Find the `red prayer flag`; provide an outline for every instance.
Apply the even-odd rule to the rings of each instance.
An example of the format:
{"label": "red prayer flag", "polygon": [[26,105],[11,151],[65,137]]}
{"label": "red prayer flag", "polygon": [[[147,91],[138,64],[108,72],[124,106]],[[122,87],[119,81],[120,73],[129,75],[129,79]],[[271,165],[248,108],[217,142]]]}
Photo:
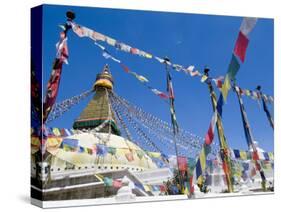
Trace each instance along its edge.
{"label": "red prayer flag", "polygon": [[217,113],[216,111],[213,115],[211,122],[209,126],[208,132],[207,133],[205,137],[205,143],[208,145],[210,145],[212,142],[214,138],[214,130],[217,120]]}
{"label": "red prayer flag", "polygon": [[246,53],[246,51],[249,41],[247,37],[240,31],[235,45],[234,52],[235,55],[240,58],[241,61],[244,62]]}
{"label": "red prayer flag", "polygon": [[126,73],[129,73],[130,71],[128,67],[121,63],[122,64],[120,64],[123,69]]}
{"label": "red prayer flag", "polygon": [[132,153],[128,153],[124,155],[126,156],[126,157],[129,162],[134,160],[133,154]]}
{"label": "red prayer flag", "polygon": [[120,180],[114,180],[113,182],[113,186],[114,188],[118,188],[122,187],[122,181]]}
{"label": "red prayer flag", "polygon": [[209,145],[212,143],[214,137],[214,133],[212,127],[213,126],[210,126],[207,133],[205,137],[205,143]]}
{"label": "red prayer flag", "polygon": [[179,171],[186,171],[187,169],[187,158],[186,157],[178,156],[177,158],[179,169]]}
{"label": "red prayer flag", "polygon": [[52,72],[51,76],[48,82],[47,88],[47,92],[43,106],[43,122],[45,122],[56,100],[56,99],[58,92],[61,77],[62,67],[62,60],[58,59],[56,59],[54,64],[54,68]]}
{"label": "red prayer flag", "polygon": [[189,178],[190,188],[190,193],[194,193],[194,188],[193,181],[193,177],[191,177]]}
{"label": "red prayer flag", "polygon": [[166,190],[165,186],[164,185],[160,185],[160,190],[161,192],[165,192]]}
{"label": "red prayer flag", "polygon": [[253,151],[252,155],[252,159],[256,161],[257,160],[259,160],[258,152],[257,151]]}
{"label": "red prayer flag", "polygon": [[135,48],[131,48],[130,51],[132,54],[138,54],[139,53],[139,49]]}

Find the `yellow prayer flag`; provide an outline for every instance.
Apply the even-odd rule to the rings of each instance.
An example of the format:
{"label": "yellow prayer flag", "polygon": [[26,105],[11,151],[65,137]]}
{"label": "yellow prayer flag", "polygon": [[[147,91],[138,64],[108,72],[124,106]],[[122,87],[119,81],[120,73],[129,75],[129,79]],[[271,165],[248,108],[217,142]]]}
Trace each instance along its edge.
{"label": "yellow prayer flag", "polygon": [[268,153],[270,160],[274,160],[274,156],[272,152],[270,152]]}
{"label": "yellow prayer flag", "polygon": [[201,79],[202,84],[204,82],[208,79],[208,76],[204,75],[203,75]]}
{"label": "yellow prayer flag", "polygon": [[40,142],[39,137],[36,137],[32,136],[31,139],[31,144],[34,146],[39,146],[40,144]]}
{"label": "yellow prayer flag", "polygon": [[244,160],[247,160],[247,153],[244,151],[240,151],[240,158]]}
{"label": "yellow prayer flag", "polygon": [[251,96],[250,90],[246,90],[248,89],[244,90],[246,95],[249,96]]}
{"label": "yellow prayer flag", "polygon": [[201,168],[203,170],[205,170],[206,166],[206,159],[205,152],[205,148],[203,147],[199,157]]}
{"label": "yellow prayer flag", "polygon": [[56,136],[60,136],[61,135],[59,129],[57,128],[53,128],[53,132]]}
{"label": "yellow prayer flag", "polygon": [[148,53],[147,54],[146,52],[145,57],[151,59],[152,57],[152,55]]}
{"label": "yellow prayer flag", "polygon": [[147,185],[143,185],[143,186],[146,192],[147,191],[151,191],[150,187]]}
{"label": "yellow prayer flag", "polygon": [[159,152],[147,152],[150,157],[156,158],[160,158],[161,157],[161,153]]}
{"label": "yellow prayer flag", "polygon": [[228,94],[229,90],[231,89],[231,85],[230,80],[228,74],[227,74],[225,78],[224,84],[222,85],[222,89],[221,89],[224,100],[226,103],[226,101]]}

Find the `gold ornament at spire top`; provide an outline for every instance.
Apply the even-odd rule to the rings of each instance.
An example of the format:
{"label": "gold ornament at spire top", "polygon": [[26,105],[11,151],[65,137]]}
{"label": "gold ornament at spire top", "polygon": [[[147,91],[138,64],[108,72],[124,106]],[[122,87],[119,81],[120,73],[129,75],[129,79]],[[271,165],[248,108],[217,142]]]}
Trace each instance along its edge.
{"label": "gold ornament at spire top", "polygon": [[93,87],[94,91],[95,90],[98,88],[106,88],[112,90],[113,88],[113,84],[114,84],[112,75],[111,75],[108,64],[106,64],[103,69],[101,73],[97,74],[96,81]]}

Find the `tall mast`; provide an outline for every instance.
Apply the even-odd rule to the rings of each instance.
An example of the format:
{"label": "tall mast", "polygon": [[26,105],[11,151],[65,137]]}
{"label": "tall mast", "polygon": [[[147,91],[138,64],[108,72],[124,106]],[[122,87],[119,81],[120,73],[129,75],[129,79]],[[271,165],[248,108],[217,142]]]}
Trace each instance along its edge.
{"label": "tall mast", "polygon": [[[220,155],[223,165],[223,169],[225,174],[228,190],[228,192],[233,192],[232,176],[231,171],[231,162],[230,157],[229,150],[226,138],[224,134],[224,131],[221,117],[219,113],[217,113],[217,119],[216,126],[219,140],[220,144]],[[216,111],[217,103],[217,98],[210,80],[208,80],[207,83],[211,99],[213,109],[214,113]],[[205,68],[204,73],[208,78],[210,69],[209,68]]]}
{"label": "tall mast", "polygon": [[234,84],[233,87],[237,95],[239,102],[240,110],[243,123],[244,131],[246,139],[248,144],[248,149],[252,148],[253,152],[253,154],[252,158],[254,161],[256,169],[259,171],[262,180],[261,184],[264,191],[266,190],[266,178],[263,170],[259,161],[259,158],[256,146],[255,147],[253,135],[251,130],[247,116],[241,95],[239,87]]}

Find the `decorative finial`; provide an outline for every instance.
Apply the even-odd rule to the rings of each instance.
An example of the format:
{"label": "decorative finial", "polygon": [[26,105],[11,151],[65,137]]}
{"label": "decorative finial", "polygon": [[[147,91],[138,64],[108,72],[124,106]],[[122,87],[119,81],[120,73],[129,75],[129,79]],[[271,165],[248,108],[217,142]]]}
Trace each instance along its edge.
{"label": "decorative finial", "polygon": [[67,11],[66,14],[66,16],[70,22],[71,21],[75,19],[75,17],[76,17],[74,12],[72,11]]}
{"label": "decorative finial", "polygon": [[210,70],[208,66],[205,66],[204,70],[204,74],[207,76],[209,76],[209,72]]}

